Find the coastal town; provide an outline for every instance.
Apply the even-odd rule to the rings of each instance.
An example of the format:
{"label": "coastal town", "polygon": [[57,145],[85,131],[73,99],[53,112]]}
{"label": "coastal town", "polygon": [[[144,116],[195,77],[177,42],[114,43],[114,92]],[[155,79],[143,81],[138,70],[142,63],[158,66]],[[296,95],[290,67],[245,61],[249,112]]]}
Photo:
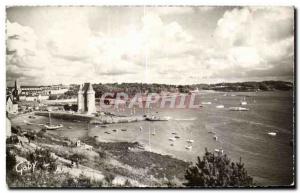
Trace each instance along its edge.
{"label": "coastal town", "polygon": [[211,188],[222,188],[295,187],[296,172],[295,165],[296,136],[295,107],[296,86],[294,49],[295,7],[273,6],[132,6],[6,6],[5,62],[6,66],[5,102],[6,144],[6,184],[10,189],[31,188]]}
{"label": "coastal town", "polygon": [[[59,136],[57,132],[62,130],[75,131],[75,127],[85,127],[80,130],[88,130],[94,128],[101,129],[104,135],[110,135],[117,132],[125,132],[133,128],[121,125],[120,129],[109,129],[111,124],[128,124],[138,122],[169,121],[172,117],[159,115],[156,104],[162,102],[172,104],[173,98],[175,103],[182,100],[177,97],[188,96],[187,101],[191,101],[191,96],[201,96],[211,92],[221,93],[223,97],[240,97],[230,92],[225,92],[194,89],[189,91],[185,94],[177,91],[181,88],[176,87],[175,92],[161,92],[158,96],[163,97],[157,100],[152,100],[153,94],[150,98],[145,94],[136,99],[133,103],[129,100],[137,97],[124,98],[124,93],[120,97],[117,92],[110,95],[103,94],[104,98],[96,98],[96,93],[91,83],[86,83],[74,86],[59,85],[34,87],[22,86],[16,79],[14,87],[7,89],[6,105],[7,119],[7,126],[6,130],[8,147],[20,151],[34,152],[39,151],[45,151],[49,152],[48,161],[55,165],[55,175],[59,175],[66,179],[70,174],[75,179],[83,178],[89,182],[88,186],[97,186],[100,182],[102,186],[153,186],[182,186],[185,180],[183,175],[191,163],[180,160],[168,154],[164,155],[152,152],[151,146],[147,145],[136,142],[108,142],[98,135],[81,137]],[[139,160],[140,164],[154,164],[155,173],[149,183],[142,180],[142,176],[149,172],[139,175],[135,174],[135,169],[126,175],[116,172],[107,174],[113,178],[107,180],[102,167],[88,168],[88,164],[96,162],[89,156],[97,153],[101,156],[109,156],[111,160],[117,151],[118,161],[125,161],[128,166],[134,168]],[[245,96],[236,107],[225,107],[222,103],[214,107],[221,110],[226,108],[230,111],[249,111]],[[32,171],[32,163],[21,155],[17,155],[17,162],[25,164],[29,171]],[[216,102],[201,100],[194,108],[202,110]],[[172,148],[180,138],[178,132],[172,132],[169,142]],[[185,150],[191,152],[195,138],[186,139]],[[207,132],[212,135],[215,142],[219,140],[215,131],[211,130]],[[220,155],[224,154],[224,149],[214,149],[215,153]],[[149,131],[149,135],[155,136],[158,131],[154,128]],[[102,108],[100,104],[102,99],[104,105],[110,104],[109,108]],[[147,156],[154,157],[159,160],[147,161]],[[77,93],[77,95],[65,97],[68,92]],[[130,161],[121,155],[130,153]],[[276,136],[277,132],[268,132],[269,136]],[[166,171],[168,167],[173,167],[180,172],[174,170]],[[138,130],[149,129],[139,125]],[[167,160],[162,167],[160,159]],[[162,168],[161,172],[156,171],[158,166]],[[21,170],[21,174],[26,173],[31,174],[25,171]],[[106,150],[103,152],[99,152],[101,148]],[[77,126],[70,126],[72,122]],[[64,183],[60,186],[69,186]],[[87,159],[84,163],[81,159]],[[57,168],[61,168],[59,173]]]}

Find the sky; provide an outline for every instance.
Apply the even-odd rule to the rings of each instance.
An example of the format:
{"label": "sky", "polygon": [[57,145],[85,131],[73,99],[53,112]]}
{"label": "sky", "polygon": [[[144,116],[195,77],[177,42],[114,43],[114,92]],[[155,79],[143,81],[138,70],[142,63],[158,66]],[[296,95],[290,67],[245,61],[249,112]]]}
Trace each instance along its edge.
{"label": "sky", "polygon": [[98,83],[131,82],[175,84],[188,84],[247,81],[278,80],[292,81],[294,70],[294,7],[224,7],[186,6],[176,7],[98,6],[91,6],[71,7],[65,6],[39,7],[7,7],[6,38],[6,75],[7,85],[12,85],[16,79],[24,85],[77,84],[85,82]]}

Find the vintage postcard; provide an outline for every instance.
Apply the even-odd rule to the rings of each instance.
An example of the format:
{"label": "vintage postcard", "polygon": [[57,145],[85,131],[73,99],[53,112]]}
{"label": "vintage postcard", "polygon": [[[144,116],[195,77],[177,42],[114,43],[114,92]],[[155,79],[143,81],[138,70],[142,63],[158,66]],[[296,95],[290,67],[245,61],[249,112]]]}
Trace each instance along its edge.
{"label": "vintage postcard", "polygon": [[6,184],[10,188],[220,188],[295,187],[295,150],[294,87],[295,83],[294,60],[294,29],[294,7],[280,6],[8,6],[6,10]]}

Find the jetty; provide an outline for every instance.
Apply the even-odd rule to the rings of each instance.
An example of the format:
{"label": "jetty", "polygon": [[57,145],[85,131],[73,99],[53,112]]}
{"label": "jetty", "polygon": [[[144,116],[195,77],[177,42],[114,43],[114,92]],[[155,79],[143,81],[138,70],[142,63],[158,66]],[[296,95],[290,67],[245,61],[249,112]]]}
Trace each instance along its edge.
{"label": "jetty", "polygon": [[[87,114],[76,113],[72,113],[56,111],[54,113],[52,110],[51,115],[52,118],[67,120],[88,122],[92,124],[107,124],[122,123],[126,123],[142,121],[147,121],[147,116],[138,115],[132,116],[124,116],[106,115],[98,116]],[[41,111],[33,113],[38,116],[44,116],[48,117],[50,112],[46,111]]]}

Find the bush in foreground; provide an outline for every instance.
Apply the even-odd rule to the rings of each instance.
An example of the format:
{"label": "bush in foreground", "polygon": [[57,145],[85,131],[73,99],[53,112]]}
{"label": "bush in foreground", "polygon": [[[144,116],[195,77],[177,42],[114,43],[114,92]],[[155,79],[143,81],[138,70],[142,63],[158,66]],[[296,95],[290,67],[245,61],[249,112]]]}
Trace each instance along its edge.
{"label": "bush in foreground", "polygon": [[221,153],[215,154],[207,151],[207,148],[205,154],[202,159],[199,156],[196,164],[188,168],[186,172],[185,177],[187,181],[184,185],[191,187],[246,187],[253,186],[253,178],[248,175],[244,165],[241,160],[241,158],[239,162],[233,162],[228,158],[226,154],[225,155],[219,154]]}

